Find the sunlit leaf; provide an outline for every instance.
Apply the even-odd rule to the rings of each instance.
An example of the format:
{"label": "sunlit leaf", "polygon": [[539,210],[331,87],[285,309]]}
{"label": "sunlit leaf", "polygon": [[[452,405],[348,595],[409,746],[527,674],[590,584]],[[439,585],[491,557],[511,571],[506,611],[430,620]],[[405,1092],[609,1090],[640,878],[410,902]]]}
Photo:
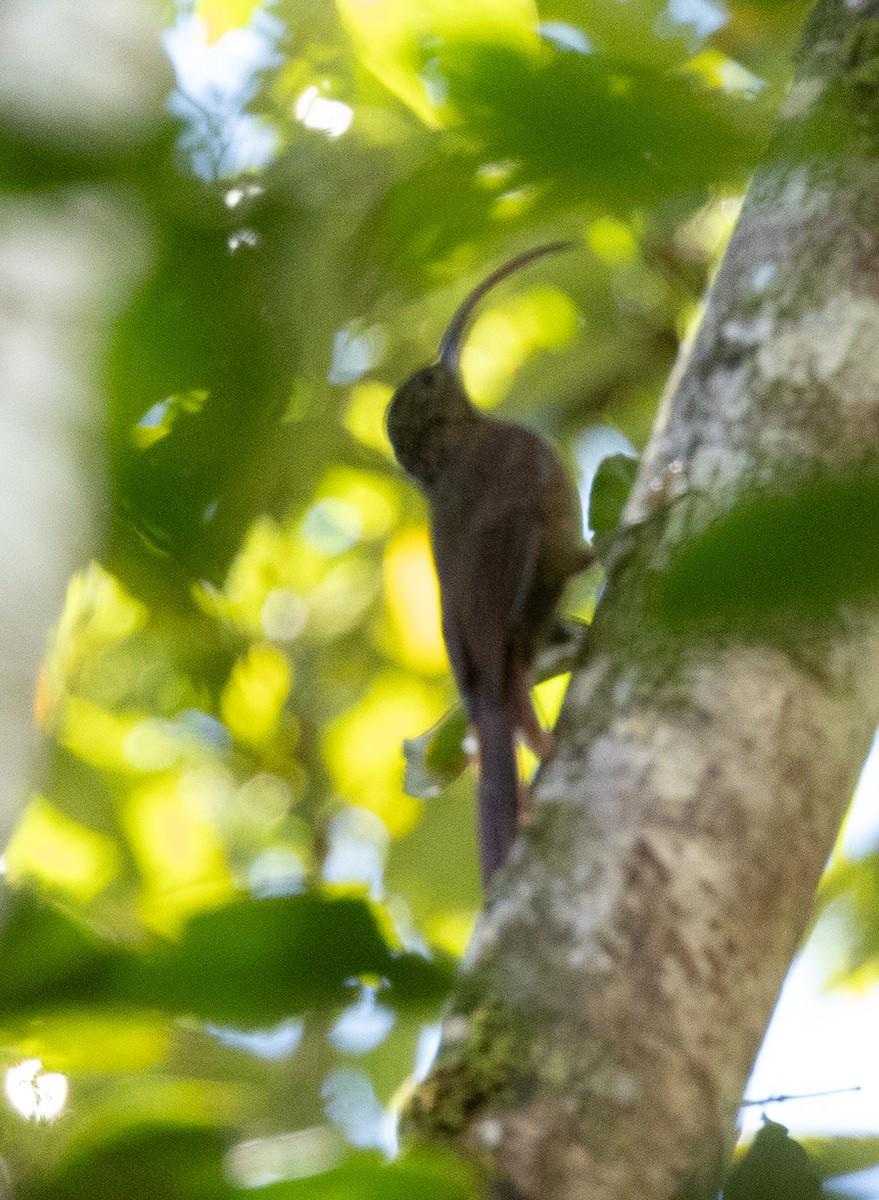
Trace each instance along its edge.
{"label": "sunlit leaf", "polygon": [[406,665],[429,674],[441,673],[449,669],[441,630],[438,586],[427,532],[422,528],[409,528],[390,540],[385,553],[384,568],[386,599],[391,620],[396,654]]}
{"label": "sunlit leaf", "polygon": [[215,41],[229,30],[246,26],[250,21],[255,11],[262,6],[263,0],[197,0],[194,14],[204,21],[209,42]]}
{"label": "sunlit leaf", "polygon": [[808,1154],[810,1162],[817,1175],[825,1181],[834,1177],[867,1169],[879,1165],[879,1138],[872,1136],[851,1136],[842,1135],[823,1137],[803,1137],[799,1139]]}
{"label": "sunlit leaf", "polygon": [[457,957],[462,956],[470,940],[477,917],[474,912],[445,912],[439,913],[430,921],[427,932],[432,944]]}
{"label": "sunlit leaf", "polygon": [[612,217],[601,217],[590,223],[587,232],[587,243],[593,254],[603,262],[611,266],[635,261],[638,255],[637,241],[629,225]]}
{"label": "sunlit leaf", "polygon": [[282,708],[288,696],[292,682],[292,669],[289,659],[277,648],[268,644],[253,646],[247,656],[236,663],[222,696],[221,709],[224,722],[234,737],[242,743],[259,747],[270,739],[277,730]]}
{"label": "sunlit leaf", "polygon": [[551,728],[558,718],[570,680],[570,672],[555,675],[538,683],[533,690],[533,699],[537,713],[544,725]]}
{"label": "sunlit leaf", "polygon": [[93,562],[87,569],[75,575],[69,585],[64,607],[56,632],[56,639],[59,645],[69,649],[70,643],[84,642],[83,650],[129,636],[145,622],[147,615],[146,607],[127,593],[116,578]]}
{"label": "sunlit leaf", "polygon": [[505,396],[518,370],[534,352],[543,349],[559,349],[571,343],[577,335],[577,311],[570,299],[557,288],[545,287],[519,294],[507,302],[492,307],[477,319],[467,339],[461,358],[461,369],[468,391],[475,402],[489,408],[496,406]]}
{"label": "sunlit leaf", "polygon": [[393,835],[400,836],[411,828],[419,813],[418,805],[403,794],[401,787],[402,764],[400,747],[406,736],[430,723],[443,710],[442,694],[413,677],[389,672],[376,678],[361,701],[330,724],[324,734],[324,749],[328,767],[339,791],[349,802],[356,803],[378,814]]}
{"label": "sunlit leaf", "polygon": [[204,810],[187,790],[183,779],[176,775],[168,775],[132,792],[126,804],[123,820],[133,854],[144,878],[143,919],[156,928],[175,928],[183,916],[222,901],[231,892],[231,878],[221,837],[210,812]]}
{"label": "sunlit leaf", "polygon": [[265,1189],[266,1200],[475,1200],[481,1195],[479,1179],[474,1170],[449,1152],[415,1150],[389,1164],[372,1155],[357,1155],[336,1170],[304,1179],[275,1185]]}
{"label": "sunlit leaf", "polygon": [[0,1040],[6,1052],[41,1060],[48,1071],[107,1073],[145,1071],[164,1061],[172,1050],[173,1030],[167,1016],[134,1012],[111,1004],[89,1009],[74,1007],[42,1013],[38,1023],[15,1017],[6,1026],[0,1014]]}
{"label": "sunlit leaf", "polygon": [[704,49],[686,65],[684,69],[696,75],[707,85],[733,93],[742,93],[746,95],[757,95],[765,86],[765,82],[737,62],[715,49]]}
{"label": "sunlit leaf", "polygon": [[153,405],[134,427],[131,434],[133,445],[144,451],[169,434],[179,416],[185,413],[198,413],[207,401],[209,393],[204,389],[193,389],[189,391],[171,396]]}
{"label": "sunlit leaf", "polygon": [[339,638],[360,626],[380,591],[380,566],[373,556],[352,550],[329,567],[309,595],[309,611],[308,632],[321,640],[328,641]]}
{"label": "sunlit leaf", "polygon": [[143,713],[121,715],[112,713],[89,701],[76,696],[69,696],[63,705],[63,725],[60,737],[61,744],[71,753],[89,765],[105,770],[124,772],[133,767],[127,751],[127,742],[131,733],[143,719]]}
{"label": "sunlit leaf", "polygon": [[252,523],[241,548],[230,569],[222,595],[211,594],[203,597],[208,610],[214,607],[256,634],[263,633],[263,609],[272,592],[283,591],[295,596],[305,583],[313,585],[301,547],[288,529],[266,516]]}
{"label": "sunlit leaf", "polygon": [[11,840],[3,853],[9,879],[14,883],[26,879],[35,879],[51,887],[56,887],[83,901],[90,900],[106,887],[120,870],[120,854],[116,845],[111,839],[64,816],[44,797],[38,796],[32,799]]}
{"label": "sunlit leaf", "polygon": [[130,636],[143,626],[147,619],[147,607],[136,600],[126,591],[115,577],[95,563],[91,563],[86,569],[74,575],[69,583],[61,616],[51,641],[48,655],[40,677],[36,704],[38,721],[42,724],[51,717],[66,688],[71,686],[78,668],[92,656],[109,646]]}
{"label": "sunlit leaf", "polygon": [[817,897],[820,912],[837,916],[834,960],[828,973],[830,986],[847,986],[861,991],[873,986],[879,976],[879,854],[870,853],[859,859],[851,860],[836,854],[821,883]]}
{"label": "sunlit leaf", "polygon": [[443,0],[336,0],[339,13],[354,41],[363,64],[386,86],[408,105],[429,125],[439,124],[445,100],[442,77],[435,73],[435,47],[451,42],[477,40],[536,50],[538,14],[532,0],[472,0],[468,3],[448,3]]}
{"label": "sunlit leaf", "polygon": [[358,512],[361,535],[368,540],[386,537],[396,522],[399,509],[399,488],[390,480],[375,473],[341,466],[334,466],[327,472],[317,490],[315,499],[337,498],[352,506]]}
{"label": "sunlit leaf", "polygon": [[350,433],[365,445],[392,458],[392,452],[385,428],[385,414],[393,392],[388,386],[374,381],[365,381],[354,386],[351,391],[344,419],[346,427]]}

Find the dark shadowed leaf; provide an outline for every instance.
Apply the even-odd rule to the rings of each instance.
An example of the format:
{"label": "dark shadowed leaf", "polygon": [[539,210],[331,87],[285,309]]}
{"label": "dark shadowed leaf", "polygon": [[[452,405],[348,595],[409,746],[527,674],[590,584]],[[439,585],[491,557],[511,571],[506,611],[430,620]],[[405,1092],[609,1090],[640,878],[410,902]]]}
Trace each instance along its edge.
{"label": "dark shadowed leaf", "polygon": [[265,1025],[306,1007],[339,1002],[345,998],[347,981],[365,974],[383,974],[391,956],[367,903],[355,898],[328,899],[312,896],[294,896],[260,900],[242,899],[214,911],[198,914],[187,923],[179,942],[165,944],[148,953],[122,988],[130,988],[130,997],[215,1021]]}
{"label": "dark shadowed leaf", "polygon": [[245,1194],[231,1186],[225,1175],[223,1159],[227,1138],[221,1131],[202,1128],[188,1128],[170,1124],[157,1124],[127,1130],[95,1145],[86,1146],[69,1154],[51,1176],[33,1181],[21,1194],[22,1200],[94,1200],[97,1196],[121,1200],[221,1200]]}
{"label": "dark shadowed leaf", "polygon": [[522,164],[517,185],[543,183],[571,197],[578,195],[613,207],[630,208],[680,191],[697,191],[709,184],[744,179],[762,142],[755,129],[755,107],[721,92],[704,89],[692,77],[598,56],[558,53],[537,60],[496,44],[449,47],[440,60],[449,84],[449,96],[467,133],[480,137],[489,156]]}
{"label": "dark shadowed leaf", "polygon": [[198,914],[186,926],[181,940],[147,954],[120,986],[130,999],[213,1020],[261,1027],[307,1008],[340,1003],[349,995],[351,982],[366,975],[390,980],[389,1001],[416,1004],[438,1002],[451,984],[450,966],[391,949],[382,936],[375,914],[367,902],[358,898],[304,895],[257,900],[244,898],[215,911]]}
{"label": "dark shadowed leaf", "polygon": [[589,523],[597,539],[606,536],[616,530],[638,468],[638,458],[619,454],[610,456],[602,461],[595,476],[589,498]]}
{"label": "dark shadowed leaf", "polygon": [[863,597],[879,587],[879,483],[873,479],[823,481],[799,488],[791,494],[745,498],[726,516],[681,548],[660,586],[658,597],[660,609],[666,617],[677,622],[719,616],[746,618],[789,609],[804,612],[826,612],[843,599]]}
{"label": "dark shadowed leaf", "polygon": [[818,1200],[822,1193],[821,1183],[804,1148],[788,1136],[787,1128],[779,1123],[766,1121],[746,1153],[730,1172],[722,1194],[722,1200]]}
{"label": "dark shadowed leaf", "polygon": [[0,931],[0,1019],[29,1005],[74,1003],[105,994],[111,966],[118,966],[121,954],[112,944],[94,934],[81,923],[27,890],[6,889],[3,896],[5,916]]}
{"label": "dark shadowed leaf", "polygon": [[198,914],[188,922],[179,941],[154,942],[142,951],[120,949],[57,910],[25,893],[14,897],[11,915],[0,943],[0,1015],[8,1019],[25,1009],[56,1009],[65,1005],[109,1003],[157,1009],[172,1014],[261,1027],[308,1008],[338,1004],[350,995],[352,981],[365,976],[388,980],[387,1003],[416,1007],[437,1005],[451,986],[452,963],[392,949],[384,939],[374,909],[361,898],[304,895],[257,900],[243,898],[215,911]]}

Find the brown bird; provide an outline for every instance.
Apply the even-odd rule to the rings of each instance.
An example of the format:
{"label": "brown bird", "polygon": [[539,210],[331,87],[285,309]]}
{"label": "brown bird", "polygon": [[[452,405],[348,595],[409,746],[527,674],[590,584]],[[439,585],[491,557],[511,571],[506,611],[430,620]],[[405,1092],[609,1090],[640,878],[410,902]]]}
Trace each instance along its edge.
{"label": "brown bird", "polygon": [[461,303],[441,341],[438,362],[416,372],[396,390],[387,412],[387,430],[398,462],[419,484],[429,503],[433,554],[439,580],[443,634],[455,679],[479,741],[480,775],[478,798],[480,854],[484,886],[505,862],[516,832],[518,797],[515,731],[543,758],[550,742],[539,724],[530,698],[530,671],[536,654],[552,631],[558,603],[567,580],[593,561],[584,543],[580,495],[551,446],[535,432],[523,426],[489,417],[474,406],[466,393],[459,369],[460,344],[468,321],[478,302],[501,280],[541,256],[572,248],[570,243],[555,243],[532,249],[494,271]]}

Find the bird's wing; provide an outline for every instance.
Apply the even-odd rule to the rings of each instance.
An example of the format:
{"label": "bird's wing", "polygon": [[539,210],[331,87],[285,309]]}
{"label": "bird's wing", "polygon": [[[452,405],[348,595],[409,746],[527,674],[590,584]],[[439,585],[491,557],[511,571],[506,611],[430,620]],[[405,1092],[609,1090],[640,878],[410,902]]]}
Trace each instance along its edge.
{"label": "bird's wing", "polygon": [[452,667],[465,700],[472,711],[472,698],[477,695],[502,701],[508,684],[508,655],[512,631],[520,618],[533,580],[544,524],[538,505],[524,500],[470,521],[465,536],[459,543],[446,541],[436,555],[443,614],[443,630]]}

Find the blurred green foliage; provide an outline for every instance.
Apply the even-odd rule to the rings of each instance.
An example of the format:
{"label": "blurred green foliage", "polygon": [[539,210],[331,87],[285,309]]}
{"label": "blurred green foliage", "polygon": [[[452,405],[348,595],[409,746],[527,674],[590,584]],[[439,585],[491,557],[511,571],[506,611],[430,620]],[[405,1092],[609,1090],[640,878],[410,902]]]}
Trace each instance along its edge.
{"label": "blurred green foliage", "polygon": [[682,625],[701,619],[722,618],[754,623],[774,612],[829,615],[843,599],[855,600],[875,593],[879,579],[879,542],[874,535],[879,523],[879,487],[871,473],[861,478],[837,478],[794,482],[787,493],[761,494],[740,503],[725,517],[683,546],[660,584],[658,602],[665,618]]}
{"label": "blurred green foliage", "polygon": [[637,459],[620,454],[614,454],[604,459],[597,470],[590,495],[589,518],[595,537],[600,540],[613,534],[621,518],[623,509],[634,481],[637,468]]}
{"label": "blurred green foliage", "polygon": [[[421,797],[457,778],[450,790],[426,801],[404,793],[402,749],[452,707],[422,501],[395,469],[382,419],[395,383],[432,356],[455,304],[494,264],[542,241],[573,237],[580,251],[535,268],[486,301],[469,337],[462,366],[475,399],[543,430],[578,468],[588,427],[607,424],[641,448],[680,339],[694,326],[706,277],[717,260],[786,83],[803,2],[667,5],[664,0],[474,0],[467,6],[437,1],[183,0],[161,7],[174,69],[142,86],[134,133],[77,121],[84,104],[74,77],[58,100],[67,119],[49,128],[23,78],[16,110],[0,106],[0,188],[24,201],[40,192],[126,195],[150,230],[142,283],[93,370],[105,383],[110,516],[106,554],[73,579],[37,688],[36,713],[48,759],[37,790],[5,854],[9,915],[0,943],[0,1064],[7,1081],[0,1154],[22,1197],[218,1197],[254,1188],[270,1196],[454,1199],[477,1194],[466,1167],[429,1155],[382,1165],[373,1148],[393,1149],[392,1111],[432,1045],[433,1023],[480,903],[470,780],[462,776],[461,723],[446,720],[416,753]],[[599,475],[593,514],[597,533],[611,532],[631,479],[631,460],[614,459]],[[540,694],[549,721],[562,702],[565,662]],[[572,603],[573,616],[591,617],[596,579]],[[126,74],[98,82],[127,96]]]}
{"label": "blurred green foliage", "polygon": [[372,977],[385,984],[392,1004],[430,1009],[447,993],[452,973],[442,954],[427,958],[389,946],[370,907],[362,899],[315,894],[261,899],[243,897],[192,917],[175,940],[156,938],[136,947],[121,947],[94,934],[72,918],[44,904],[26,890],[14,895],[4,929],[4,954],[0,987],[5,1001],[0,1028],[19,1029],[39,1011],[52,1012],[84,1004],[116,1004],[256,1028],[265,1028],[296,1012],[342,1004],[356,989],[356,979]]}

